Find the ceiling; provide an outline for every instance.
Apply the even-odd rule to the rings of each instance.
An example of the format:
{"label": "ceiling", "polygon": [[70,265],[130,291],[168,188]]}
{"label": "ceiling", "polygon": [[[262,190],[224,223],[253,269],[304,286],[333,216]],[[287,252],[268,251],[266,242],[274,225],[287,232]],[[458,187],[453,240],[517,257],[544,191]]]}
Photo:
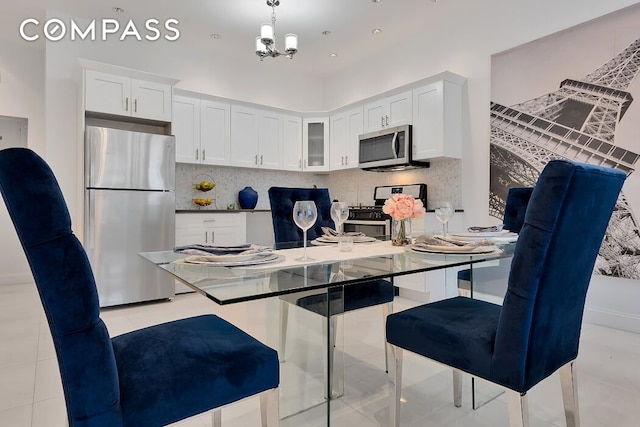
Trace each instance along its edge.
{"label": "ceiling", "polygon": [[[376,2],[369,0],[281,0],[276,10],[276,45],[283,49],[284,33],[297,33],[299,40],[299,52],[292,61],[285,58],[266,58],[265,61],[287,61],[290,69],[321,75],[328,75],[353,64],[368,56],[383,53],[385,49],[422,30],[435,20],[443,19],[444,13],[458,0],[383,0]],[[260,61],[255,54],[255,40],[261,23],[270,21],[271,9],[264,0],[188,0],[180,2],[173,0],[23,0],[3,7],[3,15],[0,19],[1,37],[19,41],[18,28],[24,18],[34,17],[44,21],[45,10],[58,12],[69,16],[87,19],[116,18],[124,25],[131,18],[138,28],[144,30],[144,23],[148,18],[165,19],[174,18],[179,20],[180,39],[176,43],[185,43],[202,50],[205,55],[228,57],[248,57]],[[383,30],[380,34],[371,34],[374,27]],[[211,39],[211,34],[221,34],[218,40]],[[123,13],[114,12],[115,6],[124,9]],[[330,31],[331,35],[323,35],[322,31]],[[330,53],[336,53],[337,57],[330,57]]]}

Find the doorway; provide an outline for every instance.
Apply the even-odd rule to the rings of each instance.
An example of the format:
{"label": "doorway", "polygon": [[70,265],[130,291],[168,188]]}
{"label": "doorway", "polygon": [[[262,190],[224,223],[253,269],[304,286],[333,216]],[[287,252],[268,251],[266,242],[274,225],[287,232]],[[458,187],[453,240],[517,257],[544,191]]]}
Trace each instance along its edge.
{"label": "doorway", "polygon": [[0,149],[3,149],[11,147],[27,147],[27,138],[28,120],[25,118],[21,118],[5,116],[0,116]]}

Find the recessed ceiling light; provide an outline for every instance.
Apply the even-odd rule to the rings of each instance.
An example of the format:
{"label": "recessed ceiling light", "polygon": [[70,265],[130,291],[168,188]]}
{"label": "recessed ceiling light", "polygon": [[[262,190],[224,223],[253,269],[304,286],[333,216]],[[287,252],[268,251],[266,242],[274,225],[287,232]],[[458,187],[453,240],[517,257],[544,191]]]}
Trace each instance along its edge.
{"label": "recessed ceiling light", "polygon": [[113,11],[117,13],[123,13],[126,11],[123,8],[119,7],[113,7]]}
{"label": "recessed ceiling light", "polygon": [[337,57],[338,56],[337,53],[330,53],[330,54],[329,56],[333,58]]}
{"label": "recessed ceiling light", "polygon": [[325,36],[327,36],[331,34],[331,31],[327,30],[324,31],[323,30],[321,34]]}
{"label": "recessed ceiling light", "polygon": [[372,33],[375,34],[379,34],[383,31],[381,29],[377,28],[376,28],[372,30]]}
{"label": "recessed ceiling light", "polygon": [[221,38],[222,36],[219,34],[215,34],[215,33],[210,35],[210,38],[216,40]]}
{"label": "recessed ceiling light", "polygon": [[371,0],[372,2],[377,3],[381,2],[381,0]]}

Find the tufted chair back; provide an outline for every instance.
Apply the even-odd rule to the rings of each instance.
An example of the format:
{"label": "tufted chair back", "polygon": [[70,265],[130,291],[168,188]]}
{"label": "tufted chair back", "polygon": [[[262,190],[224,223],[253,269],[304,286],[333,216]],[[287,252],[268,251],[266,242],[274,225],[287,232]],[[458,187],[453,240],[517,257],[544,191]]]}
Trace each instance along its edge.
{"label": "tufted chair back", "polygon": [[328,189],[302,188],[271,187],[268,191],[271,207],[274,232],[276,247],[280,249],[284,248],[297,247],[302,246],[303,238],[303,232],[295,223],[293,219],[293,207],[296,201],[311,200],[315,202],[318,214],[318,218],[316,222],[307,232],[307,236],[308,242],[322,235],[322,226],[333,228],[336,226],[330,216],[331,201]]}
{"label": "tufted chair back", "polygon": [[490,372],[496,382],[514,390],[524,392],[562,366],[576,358],[586,295],[596,258],[619,193],[626,176],[619,170],[561,160],[550,161],[541,174],[531,196],[514,254],[506,293],[497,328]]}
{"label": "tufted chair back", "polygon": [[[11,148],[0,151],[0,189],[30,266],[49,325],[57,355],[70,425],[94,425],[117,426],[122,425],[122,415],[120,410],[118,376],[113,347],[106,327],[99,316],[98,296],[91,267],[81,244],[71,230],[71,222],[67,207],[52,171],[40,157],[32,151],[21,148]],[[18,187],[14,183],[24,183]]]}

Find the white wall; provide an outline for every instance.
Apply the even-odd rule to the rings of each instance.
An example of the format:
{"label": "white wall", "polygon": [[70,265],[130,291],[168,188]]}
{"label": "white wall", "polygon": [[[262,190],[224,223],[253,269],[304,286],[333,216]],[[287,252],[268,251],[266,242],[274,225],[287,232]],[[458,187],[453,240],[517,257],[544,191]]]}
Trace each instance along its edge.
{"label": "white wall", "polygon": [[[43,155],[45,151],[44,132],[44,64],[43,51],[6,42],[0,44],[0,115],[26,118],[28,122],[28,147]],[[25,283],[29,281],[31,276],[26,259],[20,247],[19,242],[4,203],[0,198],[0,249],[0,285],[11,283]]]}

